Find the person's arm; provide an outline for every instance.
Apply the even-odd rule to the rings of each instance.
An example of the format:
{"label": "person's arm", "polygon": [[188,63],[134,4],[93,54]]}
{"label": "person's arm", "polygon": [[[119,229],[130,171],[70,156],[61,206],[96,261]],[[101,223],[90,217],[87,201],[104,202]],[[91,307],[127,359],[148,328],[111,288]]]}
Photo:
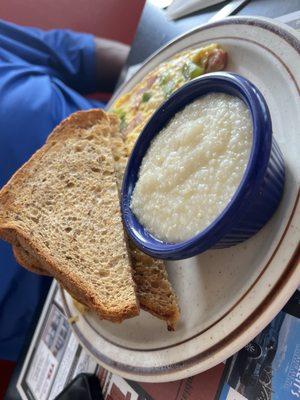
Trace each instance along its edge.
{"label": "person's arm", "polygon": [[[90,87],[90,91],[96,90],[112,92],[116,84],[121,71],[130,50],[129,46],[119,42],[86,34],[63,30],[55,30],[44,32],[43,37],[45,42],[57,51],[64,60],[64,64],[70,67],[64,72],[65,76],[60,76],[60,79],[70,86],[79,91],[84,81],[85,87]],[[74,81],[70,84],[67,80],[68,72],[73,69],[73,75],[69,77]]]}
{"label": "person's arm", "polygon": [[55,30],[45,31],[36,28],[22,27],[8,22],[0,21],[0,47],[7,52],[8,56],[12,62],[19,60],[28,64],[40,67],[44,73],[57,78],[73,89],[81,93],[90,93],[98,90],[107,91],[111,91],[115,84],[124,62],[126,61],[129,47],[117,42],[105,39],[96,38],[92,35],[84,33],[80,33],[68,30]]}
{"label": "person's arm", "polygon": [[126,45],[119,42],[114,41],[106,39],[100,38],[95,37],[96,53],[96,70],[97,86],[104,91],[113,91],[123,66],[127,59],[130,48]]}

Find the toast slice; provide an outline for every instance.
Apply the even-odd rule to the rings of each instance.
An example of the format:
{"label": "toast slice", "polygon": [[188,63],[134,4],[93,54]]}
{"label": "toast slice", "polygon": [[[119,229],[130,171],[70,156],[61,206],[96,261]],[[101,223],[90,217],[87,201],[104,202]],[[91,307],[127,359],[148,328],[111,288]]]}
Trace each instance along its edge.
{"label": "toast slice", "polygon": [[168,275],[165,264],[162,260],[154,259],[142,252],[130,243],[134,279],[137,286],[137,294],[141,308],[159,318],[166,321],[168,330],[173,331],[176,329],[176,325],[180,317],[180,313],[176,295],[168,278]]}
{"label": "toast slice", "polygon": [[49,137],[46,143],[11,179],[0,192],[0,237],[12,244],[19,260],[25,266],[36,269],[35,257],[39,264],[37,272],[52,275],[78,300],[93,310],[102,318],[116,322],[120,322],[139,313],[139,308],[121,219],[110,139],[110,121],[106,114],[98,109],[92,111],[75,113],[60,124]]}

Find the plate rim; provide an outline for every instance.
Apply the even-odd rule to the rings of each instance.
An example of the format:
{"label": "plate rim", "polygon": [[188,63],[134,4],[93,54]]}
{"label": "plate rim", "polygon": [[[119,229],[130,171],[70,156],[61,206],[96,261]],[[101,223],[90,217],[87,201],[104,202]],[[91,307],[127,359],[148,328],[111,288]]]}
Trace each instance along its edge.
{"label": "plate rim", "polygon": [[[139,70],[140,71],[160,53],[170,46],[190,35],[205,29],[217,26],[223,26],[232,23],[243,23],[247,25],[257,25],[274,33],[286,40],[289,44],[293,43],[292,47],[300,54],[300,43],[298,35],[293,30],[282,23],[268,18],[256,17],[233,17],[212,23],[205,24],[190,30],[172,40],[162,47],[149,57],[144,62]],[[256,314],[257,320],[264,319],[258,326],[262,329],[268,324],[273,317],[272,313],[267,311],[273,308],[273,313],[284,305],[288,299],[290,295],[288,295],[291,291],[297,289],[297,274],[299,279],[299,271],[297,272],[297,268],[299,260],[291,267],[292,271],[287,271],[297,252],[297,247],[291,259],[286,262],[284,273],[282,274],[269,294],[251,314]],[[132,379],[136,379],[140,381],[156,382],[160,382],[183,378],[192,375],[189,371],[190,367],[185,367],[185,370],[167,370],[163,374],[160,366],[158,373],[149,375],[145,374],[140,375],[135,372],[131,372],[121,371],[122,376]],[[218,356],[216,360],[212,354],[213,347],[208,349],[210,359],[213,360],[211,366],[208,360],[200,362],[203,367],[192,374],[201,372],[215,365],[223,359],[226,352],[230,348],[230,344],[234,343],[234,338],[220,349],[221,341],[216,344]],[[107,106],[108,109],[116,99],[134,78],[133,76],[119,88]],[[243,327],[248,319],[240,323],[237,329],[233,330],[228,336],[231,336],[239,327],[242,331],[243,336],[249,336],[247,328]],[[97,357],[98,361],[106,368],[114,373],[120,374],[120,369],[108,365]],[[273,252],[273,255],[284,239],[289,229],[287,224],[287,228],[283,233],[279,244]],[[82,335],[74,323],[72,327],[77,337]],[[294,204],[294,209],[297,209],[299,201],[299,191],[298,196]],[[62,291],[64,307],[68,307],[63,291]],[[289,285],[281,283],[286,281],[290,284],[290,289],[287,294],[286,287]],[[281,286],[281,297],[278,296],[277,285]],[[259,314],[257,310],[262,306],[266,310]],[[294,277],[294,284],[290,280]],[[267,312],[269,317],[264,318]],[[276,296],[270,294],[277,292]],[[294,215],[291,213],[291,221]],[[248,342],[247,338],[242,342]],[[79,340],[83,342],[84,337]],[[226,357],[232,355],[227,353]],[[278,30],[283,34],[279,35]],[[276,299],[272,301],[272,296]],[[239,343],[238,348],[242,347]],[[233,349],[232,353],[237,351]],[[220,358],[221,353],[224,355]],[[296,85],[298,89],[299,94],[299,87]],[[270,297],[269,301],[266,300]],[[112,360],[116,365],[116,362]]]}
{"label": "plate rim", "polygon": [[[290,295],[286,293],[286,282],[290,283],[291,287],[291,292],[297,291],[298,283],[293,283],[293,278],[295,278],[294,282],[299,281],[300,254],[300,244],[289,261],[286,269],[291,269],[283,274],[270,293],[254,311],[251,315],[226,337],[215,345],[204,352],[204,358],[200,360],[201,365],[197,359],[194,364],[187,366],[183,365],[182,369],[168,369],[168,365],[163,372],[162,368],[158,366],[158,374],[155,370],[155,367],[147,368],[149,372],[144,371],[143,368],[138,367],[136,372],[134,367],[124,365],[127,369],[118,368],[117,365],[124,366],[122,364],[110,359],[111,364],[105,362],[101,359],[108,358],[97,350],[92,351],[89,342],[77,327],[76,322],[71,324],[71,328],[81,344],[89,354],[96,359],[99,364],[109,371],[124,378],[142,382],[156,383],[169,382],[181,379],[184,379],[212,368],[227,359],[238,351],[245,345],[251,341],[273,318],[278,313],[278,309],[282,309],[289,299]],[[65,311],[67,311],[67,317],[71,318],[72,314],[67,303],[65,290],[59,285]],[[255,333],[251,333],[250,326],[256,323]],[[241,342],[240,331],[243,336],[243,345],[236,344],[237,341]],[[266,312],[273,317],[264,319]],[[102,358],[95,356],[98,352]],[[198,358],[199,354],[196,354],[194,358]],[[265,309],[261,313],[259,309]]]}

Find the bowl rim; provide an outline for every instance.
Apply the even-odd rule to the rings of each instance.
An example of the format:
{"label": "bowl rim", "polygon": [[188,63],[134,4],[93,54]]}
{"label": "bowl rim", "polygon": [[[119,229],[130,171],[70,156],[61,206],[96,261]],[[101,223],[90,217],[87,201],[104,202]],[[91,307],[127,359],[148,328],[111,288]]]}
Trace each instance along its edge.
{"label": "bowl rim", "polygon": [[[263,96],[256,86],[247,79],[235,73],[225,72],[216,72],[203,75],[185,84],[171,95],[153,114],[138,137],[127,164],[123,179],[121,194],[121,212],[125,228],[129,236],[141,251],[158,258],[173,260],[188,258],[204,251],[212,247],[234,227],[242,218],[249,208],[261,185],[267,168],[270,156],[272,143],[272,127],[269,109]],[[182,109],[188,104],[205,94],[214,92],[234,93],[245,102],[250,111],[253,128],[253,139],[249,159],[241,181],[230,201],[223,210],[207,227],[191,238],[181,242],[174,243],[164,242],[156,238],[146,230],[131,210],[130,205],[131,196],[138,177],[138,172],[143,158],[152,140],[176,113]]]}

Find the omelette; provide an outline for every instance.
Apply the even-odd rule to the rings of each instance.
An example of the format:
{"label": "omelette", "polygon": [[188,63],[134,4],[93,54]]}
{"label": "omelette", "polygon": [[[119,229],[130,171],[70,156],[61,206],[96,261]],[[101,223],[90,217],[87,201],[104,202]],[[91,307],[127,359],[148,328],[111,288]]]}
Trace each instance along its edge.
{"label": "omelette", "polygon": [[120,96],[113,104],[111,110],[118,115],[120,122],[120,129],[124,139],[126,149],[127,157],[129,156],[138,137],[143,128],[156,109],[175,91],[187,82],[208,72],[223,70],[227,62],[227,52],[219,45],[214,43],[201,48],[194,48],[182,51],[159,65],[145,76],[132,90]]}

